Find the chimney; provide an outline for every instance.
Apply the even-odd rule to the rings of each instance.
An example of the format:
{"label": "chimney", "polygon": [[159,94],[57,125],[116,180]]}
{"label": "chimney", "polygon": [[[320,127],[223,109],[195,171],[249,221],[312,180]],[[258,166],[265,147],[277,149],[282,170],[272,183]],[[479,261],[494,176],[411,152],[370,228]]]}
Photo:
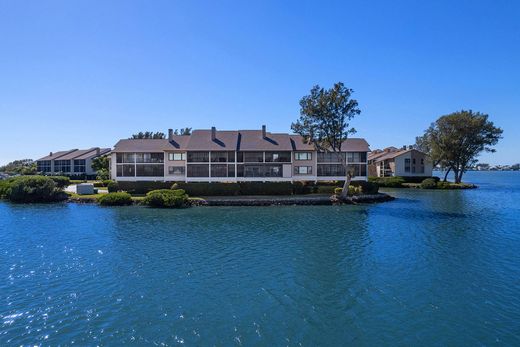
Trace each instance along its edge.
{"label": "chimney", "polygon": [[262,137],[264,140],[267,136],[266,135],[266,125],[262,125]]}
{"label": "chimney", "polygon": [[402,149],[405,150],[407,149],[407,146],[405,145],[403,145]]}
{"label": "chimney", "polygon": [[49,152],[51,153],[48,155],[52,157],[53,156],[53,152]]}
{"label": "chimney", "polygon": [[168,129],[168,139],[170,142],[173,141],[173,129]]}
{"label": "chimney", "polygon": [[214,141],[216,140],[216,127],[212,127],[211,130],[211,140]]}
{"label": "chimney", "polygon": [[96,155],[99,156],[100,154],[100,149],[98,146],[96,149]]}

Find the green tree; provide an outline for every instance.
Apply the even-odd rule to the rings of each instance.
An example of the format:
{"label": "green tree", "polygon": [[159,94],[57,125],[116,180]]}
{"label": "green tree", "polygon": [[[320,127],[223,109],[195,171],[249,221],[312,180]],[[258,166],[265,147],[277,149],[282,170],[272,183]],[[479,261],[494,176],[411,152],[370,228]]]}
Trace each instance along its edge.
{"label": "green tree", "polygon": [[32,175],[36,174],[37,168],[36,163],[31,159],[23,159],[21,160],[16,160],[9,163],[5,165],[0,167],[0,172],[3,172],[11,174]]}
{"label": "green tree", "polygon": [[142,132],[142,131],[132,135],[130,139],[165,139],[165,134],[161,132],[154,132],[148,131]]}
{"label": "green tree", "polygon": [[110,166],[109,158],[106,154],[105,156],[100,156],[93,159],[91,165],[93,170],[95,170],[97,174],[97,178],[101,180],[105,180],[109,179],[109,164]]}
{"label": "green tree", "polygon": [[350,120],[361,113],[359,109],[357,100],[351,98],[353,90],[345,87],[343,83],[339,82],[329,89],[325,89],[317,85],[312,88],[309,95],[304,96],[300,101],[300,116],[298,120],[291,125],[292,130],[303,137],[308,143],[312,143],[319,151],[331,152],[336,154],[346,173],[346,178],[340,198],[346,198],[352,174],[347,165],[346,159],[342,152],[342,145],[349,135],[356,133],[355,129],[350,127]]}
{"label": "green tree", "polygon": [[187,127],[187,128],[175,129],[174,134],[177,135],[191,135],[192,129],[192,128]]}
{"label": "green tree", "polygon": [[492,146],[496,145],[502,137],[503,130],[494,126],[493,122],[488,120],[489,115],[477,112],[461,110],[441,117],[429,127],[421,138],[422,144],[428,151],[433,160],[443,164],[454,172],[456,183],[461,183],[463,175],[469,167],[473,166],[477,161],[477,157],[483,152],[495,152]]}

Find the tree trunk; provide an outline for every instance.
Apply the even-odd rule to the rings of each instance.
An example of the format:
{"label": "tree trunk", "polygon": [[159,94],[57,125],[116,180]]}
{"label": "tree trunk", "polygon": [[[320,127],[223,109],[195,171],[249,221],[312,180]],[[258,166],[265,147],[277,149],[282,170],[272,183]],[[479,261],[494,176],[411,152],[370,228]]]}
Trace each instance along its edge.
{"label": "tree trunk", "polygon": [[462,177],[464,173],[464,170],[461,170],[458,174],[456,178],[455,183],[461,183],[462,181]]}
{"label": "tree trunk", "polygon": [[348,189],[350,185],[351,180],[351,176],[350,172],[347,172],[346,178],[343,187],[342,192],[340,196],[341,199],[343,200],[347,199],[348,195]]}
{"label": "tree trunk", "polygon": [[447,177],[450,171],[451,171],[451,167],[450,166],[446,172],[445,177],[444,175],[444,180],[442,181],[446,182],[447,181]]}

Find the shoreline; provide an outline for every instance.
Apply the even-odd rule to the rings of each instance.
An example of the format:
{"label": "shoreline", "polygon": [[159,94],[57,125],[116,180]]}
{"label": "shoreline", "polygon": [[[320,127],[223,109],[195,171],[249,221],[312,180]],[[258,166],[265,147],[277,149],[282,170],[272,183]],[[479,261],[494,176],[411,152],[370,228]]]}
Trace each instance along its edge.
{"label": "shoreline", "polygon": [[[323,195],[294,196],[217,196],[197,198],[189,198],[193,207],[234,206],[301,206],[316,206],[320,205],[324,206],[356,204],[381,203],[394,200],[396,198],[386,193],[379,193],[368,195],[357,195],[349,197],[347,201],[338,201],[335,196]],[[96,198],[89,198],[72,197],[64,202],[70,203],[87,204],[96,204]],[[134,205],[138,204],[140,199],[134,199]]]}

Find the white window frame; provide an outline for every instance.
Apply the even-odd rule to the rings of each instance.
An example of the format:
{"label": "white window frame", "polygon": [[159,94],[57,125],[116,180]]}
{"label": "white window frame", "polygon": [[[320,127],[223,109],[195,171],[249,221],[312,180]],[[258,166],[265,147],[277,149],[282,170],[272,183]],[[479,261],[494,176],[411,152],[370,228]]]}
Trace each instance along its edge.
{"label": "white window frame", "polygon": [[[312,160],[312,152],[296,152],[295,155],[295,160],[300,161]],[[302,159],[302,156],[305,155],[306,159]]]}
{"label": "white window frame", "polygon": [[[184,152],[170,152],[172,153],[168,153],[168,160],[171,161],[185,161],[186,159],[186,153]],[[180,155],[180,159],[175,159],[176,155]]]}

